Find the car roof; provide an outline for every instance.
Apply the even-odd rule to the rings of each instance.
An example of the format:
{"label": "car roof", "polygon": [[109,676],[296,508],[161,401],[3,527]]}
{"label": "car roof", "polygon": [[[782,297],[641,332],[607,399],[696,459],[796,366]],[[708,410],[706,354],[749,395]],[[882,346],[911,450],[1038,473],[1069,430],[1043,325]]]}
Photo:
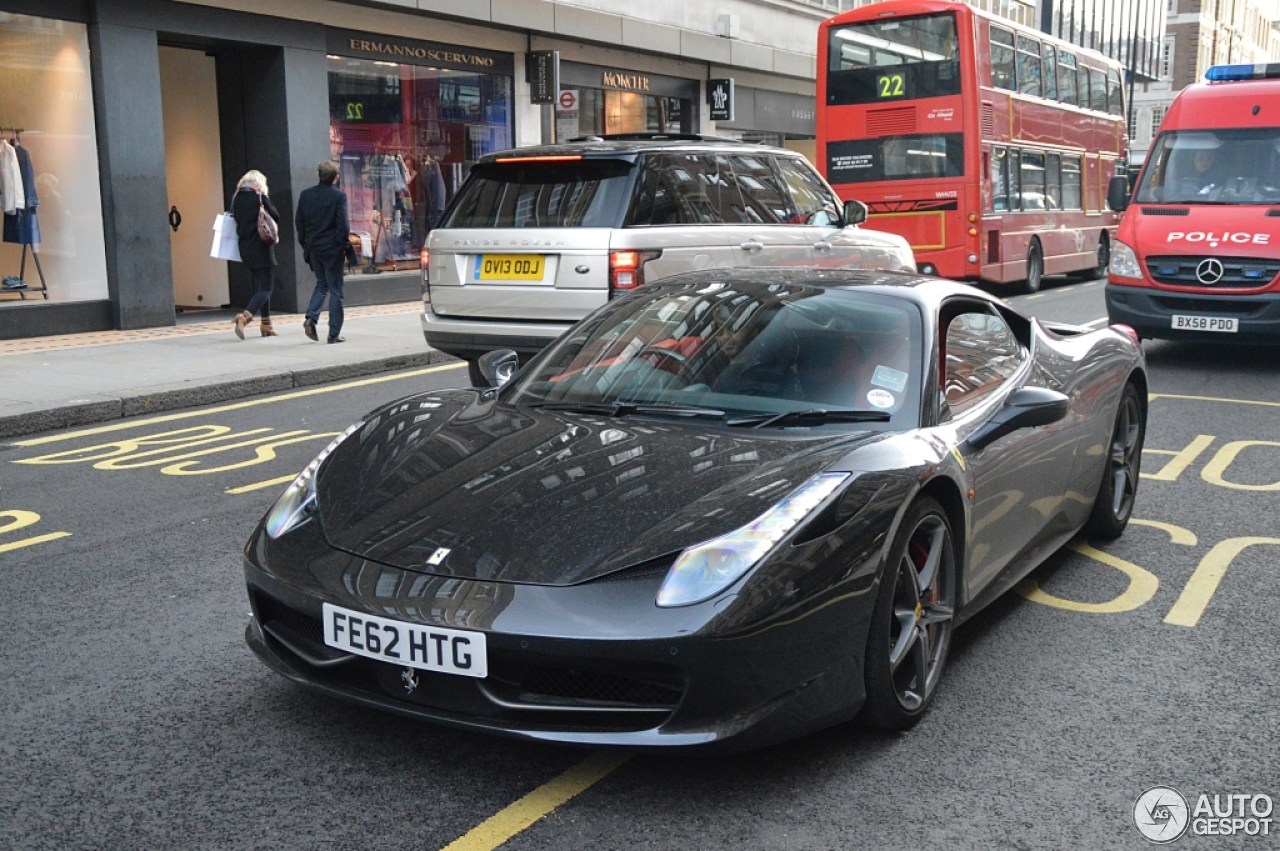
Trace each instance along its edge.
{"label": "car roof", "polygon": [[744,267],[713,269],[683,273],[664,278],[646,286],[654,288],[691,288],[714,283],[760,287],[782,284],[830,289],[858,289],[902,298],[915,303],[928,312],[950,297],[966,297],[993,304],[1001,304],[1000,300],[975,287],[947,279],[907,272],[849,268],[832,268],[811,266],[788,266],[784,267]]}
{"label": "car roof", "polygon": [[628,133],[576,138],[563,143],[529,146],[486,154],[478,162],[487,163],[505,159],[579,155],[588,158],[630,157],[648,151],[711,151],[736,154],[751,153],[799,157],[800,153],[781,148],[717,136],[697,134]]}

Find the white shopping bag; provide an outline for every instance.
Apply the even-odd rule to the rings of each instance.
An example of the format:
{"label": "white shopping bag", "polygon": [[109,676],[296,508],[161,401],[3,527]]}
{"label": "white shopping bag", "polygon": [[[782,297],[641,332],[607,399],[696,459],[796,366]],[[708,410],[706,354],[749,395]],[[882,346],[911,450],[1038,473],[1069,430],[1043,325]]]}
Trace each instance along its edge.
{"label": "white shopping bag", "polygon": [[229,212],[223,212],[216,217],[213,226],[213,240],[210,257],[219,259],[237,261],[241,261],[235,222],[233,215]]}

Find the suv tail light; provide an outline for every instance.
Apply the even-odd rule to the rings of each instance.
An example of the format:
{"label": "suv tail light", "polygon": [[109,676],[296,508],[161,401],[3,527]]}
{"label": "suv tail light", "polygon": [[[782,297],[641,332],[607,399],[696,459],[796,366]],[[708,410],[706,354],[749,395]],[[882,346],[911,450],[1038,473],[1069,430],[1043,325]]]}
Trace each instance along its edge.
{"label": "suv tail light", "polygon": [[632,290],[644,284],[644,264],[661,256],[662,250],[645,251],[629,250],[610,251],[609,260],[610,297],[616,292]]}
{"label": "suv tail light", "polygon": [[429,264],[430,256],[430,249],[424,246],[420,251],[420,264],[422,269],[426,270]]}

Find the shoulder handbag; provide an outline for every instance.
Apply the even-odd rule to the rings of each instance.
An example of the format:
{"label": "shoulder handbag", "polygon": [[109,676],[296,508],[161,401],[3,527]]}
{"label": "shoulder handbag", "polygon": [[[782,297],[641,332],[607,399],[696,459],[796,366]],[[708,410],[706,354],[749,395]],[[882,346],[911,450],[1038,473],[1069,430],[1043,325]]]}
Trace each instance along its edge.
{"label": "shoulder handbag", "polygon": [[279,243],[278,225],[266,210],[262,195],[259,194],[260,207],[258,216],[257,227],[258,233],[263,242],[272,245]]}

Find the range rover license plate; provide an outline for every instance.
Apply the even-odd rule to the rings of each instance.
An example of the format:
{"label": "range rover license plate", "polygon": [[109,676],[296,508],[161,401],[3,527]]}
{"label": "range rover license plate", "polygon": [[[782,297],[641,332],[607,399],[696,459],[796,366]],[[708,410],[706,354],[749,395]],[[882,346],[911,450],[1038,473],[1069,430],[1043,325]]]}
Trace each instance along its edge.
{"label": "range rover license plate", "polygon": [[542,280],[546,257],[540,255],[518,255],[484,254],[475,256],[473,278],[477,281],[504,280]]}
{"label": "range rover license plate", "polygon": [[1238,319],[1234,317],[1200,316],[1188,315],[1173,315],[1171,328],[1177,330],[1191,330],[1233,333],[1238,333]]}
{"label": "range rover license plate", "polygon": [[484,633],[459,630],[393,620],[323,603],[323,631],[325,644],[350,653],[389,663],[436,672],[479,678],[487,677],[486,637]]}

